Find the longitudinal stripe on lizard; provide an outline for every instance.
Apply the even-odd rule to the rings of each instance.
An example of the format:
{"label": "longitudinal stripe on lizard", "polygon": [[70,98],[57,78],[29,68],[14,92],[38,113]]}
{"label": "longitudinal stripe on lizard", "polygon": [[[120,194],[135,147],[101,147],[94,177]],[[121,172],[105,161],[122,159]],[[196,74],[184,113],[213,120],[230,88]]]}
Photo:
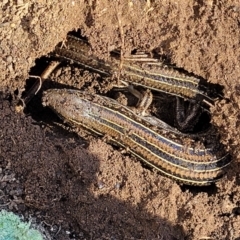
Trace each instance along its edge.
{"label": "longitudinal stripe on lizard", "polygon": [[185,79],[177,77],[165,75],[164,74],[153,73],[146,70],[142,70],[142,69],[124,64],[123,65],[123,71],[125,74],[130,76],[132,80],[131,83],[134,84],[134,83],[139,86],[146,87],[146,86],[150,89],[157,91],[171,92],[173,94],[183,93],[190,98],[195,97],[197,93],[198,94],[202,94],[202,92],[201,92],[197,89],[198,83],[193,81],[189,82],[190,80],[185,78]]}

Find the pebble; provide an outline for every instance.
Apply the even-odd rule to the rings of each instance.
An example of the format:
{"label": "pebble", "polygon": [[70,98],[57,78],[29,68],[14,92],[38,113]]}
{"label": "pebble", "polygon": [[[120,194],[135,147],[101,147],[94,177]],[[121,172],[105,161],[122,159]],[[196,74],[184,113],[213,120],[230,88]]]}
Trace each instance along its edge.
{"label": "pebble", "polygon": [[120,189],[121,185],[120,183],[116,183],[115,185],[115,189]]}
{"label": "pebble", "polygon": [[16,24],[15,23],[11,23],[10,27],[11,25],[11,28],[15,28],[16,26]]}
{"label": "pebble", "polygon": [[98,187],[99,189],[103,189],[104,187],[104,183],[102,181],[98,181]]}
{"label": "pebble", "polygon": [[9,63],[11,63],[13,59],[12,56],[7,56],[6,61]]}

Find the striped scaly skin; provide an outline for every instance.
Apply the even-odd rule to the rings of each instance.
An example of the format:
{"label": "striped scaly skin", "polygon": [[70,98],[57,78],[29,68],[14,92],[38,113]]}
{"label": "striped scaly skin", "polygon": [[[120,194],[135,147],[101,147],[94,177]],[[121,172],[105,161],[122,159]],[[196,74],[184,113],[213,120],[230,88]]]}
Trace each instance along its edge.
{"label": "striped scaly skin", "polygon": [[172,67],[163,64],[155,58],[152,58],[146,55],[140,55],[136,54],[125,58],[121,61],[119,52],[115,51],[111,52],[110,61],[106,62],[88,54],[92,47],[85,41],[76,37],[69,35],[64,43],[64,46],[61,45],[57,46],[53,54],[59,57],[70,60],[85,68],[98,73],[106,77],[111,77],[115,75],[120,71],[120,79],[121,83],[139,86],[156,91],[167,93],[188,99],[194,99],[200,103],[204,103],[211,106],[218,97],[218,91],[221,91],[217,85],[209,83],[206,81],[186,72],[184,73]]}
{"label": "striped scaly skin", "polygon": [[129,108],[122,105],[113,99],[98,95],[92,95],[82,91],[65,89],[52,89],[44,92],[43,104],[51,108],[65,121],[78,127],[82,127],[101,136],[109,136],[112,142],[129,150],[134,155],[163,174],[187,185],[209,185],[219,180],[224,174],[231,161],[230,155],[224,151],[224,147],[220,143],[217,138],[215,129],[213,127],[207,130],[207,132],[201,135],[187,135],[177,131],[173,131],[165,123],[165,127],[155,126],[145,118],[136,114]]}

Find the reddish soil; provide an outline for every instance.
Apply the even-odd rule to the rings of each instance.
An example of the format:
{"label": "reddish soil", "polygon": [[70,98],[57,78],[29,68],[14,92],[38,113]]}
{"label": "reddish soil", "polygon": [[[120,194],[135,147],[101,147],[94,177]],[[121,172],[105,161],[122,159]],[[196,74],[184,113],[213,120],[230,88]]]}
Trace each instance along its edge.
{"label": "reddish soil", "polygon": [[[46,239],[200,239],[240,239],[240,140],[239,135],[240,113],[240,65],[240,5],[239,1],[170,1],[143,0],[93,1],[74,0],[70,1],[45,1],[5,0],[0,3],[2,20],[0,24],[0,117],[1,123],[0,136],[0,209],[7,209],[34,221],[46,230]],[[92,47],[92,53],[102,59],[108,59],[110,50],[121,48],[125,55],[135,49],[150,51],[154,49],[168,62],[204,78],[210,82],[224,85],[224,93],[227,100],[218,101],[211,110],[212,121],[218,128],[223,142],[233,157],[233,162],[226,176],[213,187],[188,187],[182,186],[143,165],[135,158],[108,144],[102,139],[86,134],[77,135],[72,129],[60,123],[57,117],[50,111],[41,106],[41,93],[34,97],[23,114],[15,111],[16,93],[20,96],[25,87],[29,74],[40,75],[49,60],[47,56],[59,42],[64,40],[68,32],[74,30],[87,38]],[[93,89],[104,94],[109,89],[109,82],[101,80],[99,76],[70,64],[60,67],[51,77],[52,82],[47,81],[43,89],[48,85]]]}

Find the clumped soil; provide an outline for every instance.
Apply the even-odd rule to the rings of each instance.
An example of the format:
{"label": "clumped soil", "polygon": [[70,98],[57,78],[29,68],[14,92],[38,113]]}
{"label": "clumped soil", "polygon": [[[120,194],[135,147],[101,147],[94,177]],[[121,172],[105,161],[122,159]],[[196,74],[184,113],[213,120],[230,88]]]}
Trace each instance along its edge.
{"label": "clumped soil", "polygon": [[[7,209],[32,220],[39,227],[46,230],[45,234],[48,239],[228,239],[240,239],[240,182],[239,178],[240,166],[240,141],[239,134],[240,112],[240,66],[240,6],[239,1],[170,1],[136,1],[130,0],[104,1],[44,1],[7,0],[0,3],[2,20],[0,24],[0,117],[1,123],[0,136],[0,209]],[[233,157],[233,161],[227,175],[214,186],[201,188],[181,186],[175,182],[142,165],[138,160],[119,149],[106,143],[104,139],[98,138],[88,134],[76,134],[73,129],[65,125],[48,109],[43,108],[41,104],[41,91],[32,100],[23,113],[15,111],[15,102],[32,80],[27,81],[29,74],[40,75],[50,60],[48,55],[58,43],[64,40],[68,32],[73,31],[87,38],[92,48],[92,53],[102,59],[108,59],[110,50],[120,48],[125,55],[136,49],[147,51],[157,50],[163,60],[202,77],[213,83],[221,84],[224,88],[225,100],[219,101],[211,109],[212,123],[218,127],[221,139]],[[43,90],[50,87],[84,88],[103,93],[109,89],[109,81],[69,63],[61,65],[44,85]]]}

